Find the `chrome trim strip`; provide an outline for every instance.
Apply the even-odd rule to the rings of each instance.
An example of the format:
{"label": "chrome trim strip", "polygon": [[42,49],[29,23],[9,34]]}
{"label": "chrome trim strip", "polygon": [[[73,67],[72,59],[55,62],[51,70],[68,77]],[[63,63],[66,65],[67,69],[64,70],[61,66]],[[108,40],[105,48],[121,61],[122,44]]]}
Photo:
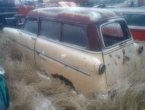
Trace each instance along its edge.
{"label": "chrome trim strip", "polygon": [[43,54],[40,52],[36,50],[32,49],[31,48],[20,43],[15,40],[14,40],[10,38],[9,38],[11,41],[17,43],[17,44],[26,48],[32,51],[34,51],[34,54],[41,54],[37,56],[39,56],[43,59],[50,59],[62,64],[65,66],[66,66],[79,72],[85,75],[90,76],[91,76],[89,73],[85,72],[82,71],[74,67],[75,66],[68,65],[63,62],[56,59]]}

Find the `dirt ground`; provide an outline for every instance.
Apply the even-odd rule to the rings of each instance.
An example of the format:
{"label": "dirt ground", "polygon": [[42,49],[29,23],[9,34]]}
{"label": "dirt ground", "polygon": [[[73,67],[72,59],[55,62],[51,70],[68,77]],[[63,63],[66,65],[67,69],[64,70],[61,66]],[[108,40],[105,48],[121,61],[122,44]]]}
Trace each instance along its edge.
{"label": "dirt ground", "polygon": [[96,94],[96,95],[85,96],[81,94],[78,94],[73,90],[69,87],[65,85],[62,81],[55,79],[51,78],[51,76],[46,76],[42,75],[40,71],[33,65],[29,64],[26,58],[22,58],[24,59],[22,61],[12,60],[9,53],[4,45],[5,43],[5,38],[3,38],[1,32],[0,34],[0,65],[1,65],[5,68],[6,74],[7,83],[8,85],[11,102],[9,110],[145,110],[145,68],[136,73],[132,73],[131,77],[130,78],[130,85],[124,86],[120,86],[116,94],[115,94],[111,97],[107,97],[107,99],[105,95],[100,95]]}

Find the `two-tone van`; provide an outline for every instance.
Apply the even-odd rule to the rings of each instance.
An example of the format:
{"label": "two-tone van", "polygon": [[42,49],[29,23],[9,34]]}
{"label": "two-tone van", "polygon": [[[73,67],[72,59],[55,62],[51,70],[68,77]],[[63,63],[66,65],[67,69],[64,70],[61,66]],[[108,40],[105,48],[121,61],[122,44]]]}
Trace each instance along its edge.
{"label": "two-tone van", "polygon": [[87,8],[71,7],[73,8],[50,8],[46,8],[38,9],[31,11],[27,17],[23,29],[4,28],[4,32],[7,37],[8,45],[13,45],[12,48],[15,48],[24,55],[28,56],[34,64],[36,64],[40,70],[45,71],[46,73],[64,80],[70,84],[79,92],[86,94],[94,92],[106,93],[114,88],[117,83],[121,80],[129,76],[132,72],[140,69],[144,64],[145,59],[145,55],[144,46],[140,44],[134,42],[124,18],[117,16],[114,12],[103,9]]}

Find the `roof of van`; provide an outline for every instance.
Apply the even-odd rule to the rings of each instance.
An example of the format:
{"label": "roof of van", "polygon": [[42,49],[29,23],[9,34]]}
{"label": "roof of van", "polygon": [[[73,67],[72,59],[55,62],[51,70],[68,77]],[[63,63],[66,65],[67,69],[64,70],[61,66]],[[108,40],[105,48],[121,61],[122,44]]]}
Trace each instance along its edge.
{"label": "roof of van", "polygon": [[58,20],[62,21],[75,22],[83,24],[96,23],[100,21],[101,21],[112,18],[117,17],[117,16],[114,12],[104,9],[89,8],[75,7],[50,7],[48,8],[44,8],[36,9],[30,12],[28,16],[37,16],[35,17],[39,16],[40,18],[44,18],[56,20],[58,21]]}

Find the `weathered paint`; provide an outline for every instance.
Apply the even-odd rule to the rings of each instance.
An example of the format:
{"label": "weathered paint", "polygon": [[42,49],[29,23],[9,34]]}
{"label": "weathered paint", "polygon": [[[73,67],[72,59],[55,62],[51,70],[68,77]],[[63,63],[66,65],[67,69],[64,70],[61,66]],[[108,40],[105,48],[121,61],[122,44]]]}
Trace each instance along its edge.
{"label": "weathered paint", "polygon": [[[23,53],[29,56],[30,60],[37,63],[36,64],[37,66],[48,74],[57,74],[62,76],[72,82],[76,89],[77,90],[85,94],[91,93],[97,91],[101,93],[105,93],[112,89],[114,85],[118,83],[118,81],[124,78],[129,76],[133,71],[137,71],[139,69],[144,65],[145,55],[145,45],[140,43],[136,43],[131,39],[130,39],[126,42],[123,44],[119,44],[115,46],[113,46],[108,49],[104,49],[104,48],[101,41],[102,41],[98,29],[96,28],[100,26],[98,24],[97,27],[95,22],[93,26],[93,21],[89,21],[87,28],[91,27],[91,30],[87,29],[88,40],[90,41],[87,42],[92,42],[92,46],[91,43],[89,44],[91,48],[90,50],[82,49],[73,46],[73,47],[69,46],[62,42],[58,41],[54,41],[47,39],[42,38],[44,37],[38,36],[34,36],[33,34],[29,34],[20,30],[8,28],[5,28],[4,31],[10,41],[11,42]],[[101,64],[105,64],[106,66],[106,71],[105,73],[100,75],[98,71]],[[94,49],[96,45],[100,46],[101,50],[92,51],[91,49]],[[103,23],[109,21],[106,19],[112,19],[111,17],[105,18],[104,16],[104,20]],[[79,22],[83,23],[80,18],[75,18]],[[94,37],[89,37],[93,35],[95,35],[96,39],[94,40]],[[102,23],[100,18],[100,21],[97,20],[97,23]],[[96,41],[99,44],[97,44],[93,41]],[[85,15],[78,15],[82,17]],[[142,45],[143,49],[140,48]],[[113,20],[114,18],[116,16],[113,16]],[[118,18],[115,19],[118,20]],[[58,21],[59,23],[59,18]]]}
{"label": "weathered paint", "polygon": [[[87,93],[95,91],[104,92],[106,91],[106,79],[105,74],[101,75],[98,74],[98,69],[99,65],[103,63],[102,59],[102,55],[100,52],[99,54],[95,53],[92,55],[91,53],[87,52],[85,52],[68,47],[62,45],[58,43],[53,43],[49,41],[41,39],[38,39],[36,45],[36,51],[40,53],[38,54],[36,54],[36,62],[41,69],[53,74],[58,74],[64,76],[72,82],[76,89],[77,90],[82,92],[83,93]],[[48,47],[50,48],[45,48]],[[53,51],[56,50],[58,51]]]}
{"label": "weathered paint", "polygon": [[104,51],[104,59],[106,66],[107,83],[108,86],[112,88],[112,86],[113,86],[117,85],[120,81],[130,76],[133,72],[138,70],[142,68],[144,65],[144,61],[145,59],[144,54],[145,56],[145,51],[143,50],[139,55],[138,51],[139,47],[144,45],[140,45],[136,43],[128,43],[130,44],[126,44],[122,47],[117,48],[114,50]]}
{"label": "weathered paint", "polygon": [[[40,70],[44,71],[48,74],[56,74],[61,75],[68,79],[72,82],[75,87],[76,90],[85,94],[91,93],[95,91],[102,93],[106,93],[107,91],[106,76],[105,74],[99,75],[98,72],[99,65],[104,63],[103,62],[102,58],[102,54],[100,51],[99,53],[86,51],[77,50],[73,48],[64,46],[64,45],[58,43],[54,43],[40,38],[35,39],[36,43],[35,50],[34,49],[34,41],[30,38],[33,36],[27,36],[30,35],[26,33],[22,33],[22,31],[14,29],[9,28],[5,28],[4,30],[7,34],[5,35],[9,38],[9,43],[12,43],[14,47],[13,48],[17,47],[16,48],[30,59],[31,62],[35,63],[35,61]],[[34,57],[34,50],[35,52],[35,60]],[[58,50],[56,51],[53,50]]]}
{"label": "weathered paint", "polygon": [[33,38],[36,36],[31,36],[30,34],[22,32],[21,30],[14,29],[10,28],[12,29],[4,29],[4,32],[5,30],[7,34],[4,35],[6,36],[9,43],[9,47],[11,48],[15,48],[16,52],[18,52],[18,51],[22,53],[20,54],[24,54],[29,60],[30,58],[30,62],[33,64],[35,63],[34,54],[34,48],[35,40],[31,38]]}
{"label": "weathered paint", "polygon": [[116,15],[111,11],[106,10],[104,9],[82,8],[77,7],[71,8],[62,7],[60,8],[56,7],[58,8],[50,8],[36,9],[30,12],[28,16],[29,17],[33,16],[47,19],[51,19],[51,20],[68,22],[84,24],[88,24],[95,23],[106,20],[107,19],[115,17],[119,17]]}

